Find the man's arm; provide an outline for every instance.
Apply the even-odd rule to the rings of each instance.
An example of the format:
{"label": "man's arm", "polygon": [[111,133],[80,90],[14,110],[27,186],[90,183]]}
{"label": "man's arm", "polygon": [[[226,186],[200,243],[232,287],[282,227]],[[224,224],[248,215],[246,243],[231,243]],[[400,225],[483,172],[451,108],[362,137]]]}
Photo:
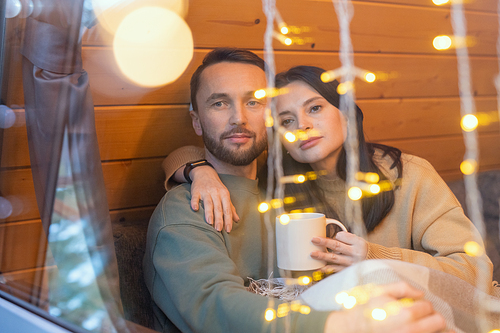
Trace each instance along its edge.
{"label": "man's arm", "polygon": [[[268,298],[246,291],[243,280],[234,261],[230,258],[225,243],[228,236],[225,232],[219,233],[203,221],[203,212],[194,212],[188,207],[187,194],[185,190],[184,203],[172,202],[168,193],[169,202],[166,206],[164,198],[153,215],[148,232],[148,242],[145,263],[146,281],[154,302],[182,332],[271,332],[274,324],[277,332],[285,331],[285,319],[277,318],[270,323],[263,318],[268,305]],[[309,328],[313,332],[322,332],[328,313],[314,311],[306,315],[295,312],[290,316],[297,332],[305,331]],[[163,219],[167,216],[176,223],[165,224]],[[279,302],[275,301],[274,307],[276,311]],[[171,191],[177,193],[181,188]],[[252,276],[257,279],[262,276]]]}

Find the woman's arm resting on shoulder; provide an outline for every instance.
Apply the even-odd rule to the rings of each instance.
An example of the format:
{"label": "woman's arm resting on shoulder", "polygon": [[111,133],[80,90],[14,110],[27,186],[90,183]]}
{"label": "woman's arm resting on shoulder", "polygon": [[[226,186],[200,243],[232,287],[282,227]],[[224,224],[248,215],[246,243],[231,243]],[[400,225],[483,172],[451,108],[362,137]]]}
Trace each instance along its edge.
{"label": "woman's arm resting on shoulder", "polygon": [[162,163],[162,167],[165,173],[166,179],[164,184],[167,191],[168,191],[175,186],[181,183],[185,183],[187,180],[184,178],[183,173],[184,167],[187,163],[199,160],[205,158],[204,150],[203,148],[194,146],[184,146],[173,151],[164,159]]}
{"label": "woman's arm resting on shoulder", "polygon": [[[205,218],[208,223],[214,226],[220,232],[224,226],[227,232],[231,232],[233,220],[237,222],[239,218],[231,201],[229,192],[220,179],[216,171],[209,166],[200,166],[192,169],[189,175],[193,182],[191,189],[191,208],[196,211],[199,209],[199,200],[203,201],[205,212]],[[187,163],[199,160],[204,158],[204,149],[199,147],[191,146],[186,146],[175,150],[164,159],[162,166],[166,175],[165,187],[167,191],[177,184],[187,182],[184,176],[184,168]]]}
{"label": "woman's arm resting on shoulder", "polygon": [[205,213],[205,218],[208,224],[214,225],[216,230],[221,231],[224,225],[227,232],[231,232],[233,220],[238,223],[239,218],[233,205],[230,198],[230,193],[221,181],[216,171],[211,166],[203,166],[193,169],[190,173],[190,178],[193,180],[191,188],[191,208],[196,211],[199,209],[199,200],[203,201]]}

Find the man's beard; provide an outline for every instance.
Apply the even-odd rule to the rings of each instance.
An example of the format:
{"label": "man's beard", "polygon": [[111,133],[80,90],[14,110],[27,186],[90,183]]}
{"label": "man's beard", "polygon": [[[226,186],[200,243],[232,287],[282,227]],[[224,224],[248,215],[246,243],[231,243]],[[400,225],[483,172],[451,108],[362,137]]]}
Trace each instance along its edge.
{"label": "man's beard", "polygon": [[[213,137],[211,136],[202,128],[202,135],[205,146],[212,155],[221,161],[236,166],[246,166],[253,162],[267,147],[267,135],[259,141],[257,141],[255,133],[240,127],[238,127],[221,134],[218,141]],[[224,138],[236,133],[243,133],[251,136],[255,140],[251,147],[245,150],[243,149],[238,149],[242,146],[237,144],[235,149],[230,149],[223,144]]]}

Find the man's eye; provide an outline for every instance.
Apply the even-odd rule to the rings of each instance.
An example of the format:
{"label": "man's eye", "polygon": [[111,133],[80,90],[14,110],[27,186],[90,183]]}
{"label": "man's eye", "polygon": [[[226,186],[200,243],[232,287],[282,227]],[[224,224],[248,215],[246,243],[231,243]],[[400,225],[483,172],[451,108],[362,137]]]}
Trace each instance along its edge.
{"label": "man's eye", "polygon": [[212,105],[216,107],[221,107],[225,104],[221,101],[217,101],[219,102],[216,102]]}
{"label": "man's eye", "polygon": [[249,101],[248,104],[248,105],[254,107],[252,106],[256,106],[260,105],[260,102],[259,101],[251,100],[253,101]]}

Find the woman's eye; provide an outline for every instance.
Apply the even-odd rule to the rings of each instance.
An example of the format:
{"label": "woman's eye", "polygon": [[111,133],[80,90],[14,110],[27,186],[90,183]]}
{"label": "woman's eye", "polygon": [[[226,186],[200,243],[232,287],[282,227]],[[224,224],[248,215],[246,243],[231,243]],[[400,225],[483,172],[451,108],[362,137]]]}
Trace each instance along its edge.
{"label": "woman's eye", "polygon": [[312,107],[311,107],[310,111],[313,112],[317,112],[321,110],[321,106],[320,105],[316,105]]}
{"label": "woman's eye", "polygon": [[285,119],[281,121],[281,125],[285,127],[286,127],[290,126],[293,122],[293,119]]}

